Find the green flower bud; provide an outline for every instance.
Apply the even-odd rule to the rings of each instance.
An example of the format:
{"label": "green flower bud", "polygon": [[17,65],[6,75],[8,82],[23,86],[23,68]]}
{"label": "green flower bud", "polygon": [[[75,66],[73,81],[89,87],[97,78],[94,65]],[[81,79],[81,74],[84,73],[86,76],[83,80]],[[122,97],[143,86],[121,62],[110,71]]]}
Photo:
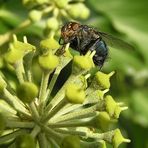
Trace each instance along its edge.
{"label": "green flower bud", "polygon": [[[37,49],[35,48],[36,47],[28,43],[25,43],[18,41],[15,39],[16,40],[12,43],[10,43],[8,52],[6,53],[5,53],[4,57],[6,61],[12,64],[16,63],[16,62],[24,57],[24,55],[30,51]],[[13,37],[16,38],[16,36]]]}
{"label": "green flower bud", "polygon": [[122,111],[128,109],[128,107],[124,106],[126,107],[120,107],[120,104],[116,103],[112,97],[113,96],[107,95],[105,98],[106,110],[109,114],[110,116],[116,119],[118,119],[121,112]]}
{"label": "green flower bud", "polygon": [[[82,19],[87,19],[88,18],[90,14],[90,10],[84,5],[80,7],[82,7],[83,8],[81,12],[81,15],[79,17]],[[80,2],[80,4],[81,4],[81,3]]]}
{"label": "green flower bud", "polygon": [[103,130],[104,131],[106,131],[108,129],[111,122],[110,116],[109,116],[107,112],[100,112],[93,120],[95,125],[93,125],[97,128],[99,128]]}
{"label": "green flower bud", "polygon": [[108,74],[105,74],[99,71],[96,73],[95,79],[96,78],[95,80],[98,82],[99,86],[103,89],[109,89],[110,87],[110,78],[114,73],[114,71]]}
{"label": "green flower bud", "polygon": [[47,28],[53,30],[57,30],[59,27],[59,23],[57,19],[58,18],[53,17],[48,19],[46,24]]}
{"label": "green flower bud", "polygon": [[32,51],[36,49],[36,47],[28,43],[24,43],[24,42],[17,41],[17,39],[15,35],[13,35],[14,42],[11,44],[10,45],[10,49],[14,49],[21,50],[25,52]]}
{"label": "green flower bud", "polygon": [[131,141],[129,139],[125,139],[122,135],[119,129],[116,129],[114,132],[114,137],[113,135],[112,141],[114,148],[118,148],[118,147],[122,142],[126,142],[128,143]]}
{"label": "green flower bud", "polygon": [[12,49],[13,50],[9,50],[4,56],[5,59],[8,63],[13,64],[20,60],[21,59],[22,59],[25,54],[26,53],[22,50]]}
{"label": "green flower bud", "polygon": [[40,20],[42,16],[42,12],[37,10],[32,10],[31,12],[30,10],[29,16],[30,20],[34,22],[36,22]]}
{"label": "green flower bud", "polygon": [[54,55],[51,53],[50,53],[46,55],[39,56],[38,60],[39,64],[41,67],[42,68],[46,70],[52,70],[56,68],[58,66],[59,62],[59,58],[55,55]]}
{"label": "green flower bud", "polygon": [[60,148],[81,148],[80,143],[80,138],[77,136],[68,136],[64,138],[61,144]]}
{"label": "green flower bud", "polygon": [[0,133],[5,129],[6,123],[5,119],[2,113],[0,113]]}
{"label": "green flower bud", "polygon": [[112,97],[113,96],[107,95],[105,98],[106,110],[109,114],[111,116],[115,115],[114,114],[115,109],[117,105],[117,104]]}
{"label": "green flower bud", "polygon": [[85,98],[85,94],[84,90],[81,90],[83,89],[79,87],[81,86],[74,84],[69,84],[66,89],[65,96],[65,98],[69,101],[67,102],[73,103],[80,104],[84,102]]}
{"label": "green flower bud", "polygon": [[4,92],[3,91],[6,87],[7,85],[5,81],[4,80],[0,74],[0,94]]}
{"label": "green flower bud", "polygon": [[62,9],[66,7],[68,3],[69,0],[55,0],[55,3],[58,8]]}
{"label": "green flower bud", "polygon": [[76,3],[78,4],[69,5],[68,12],[72,17],[76,18],[80,18],[84,19],[88,18],[88,17],[90,13],[89,9],[82,3]]}
{"label": "green flower bud", "polygon": [[82,70],[88,70],[92,68],[93,66],[94,68],[94,64],[92,58],[88,56],[82,56],[76,55],[75,57],[74,55],[73,64],[73,71],[78,71],[78,72]]}
{"label": "green flower bud", "polygon": [[18,136],[16,139],[15,147],[18,148],[35,148],[35,143],[34,139],[31,135],[27,134],[23,134],[23,135]]}
{"label": "green flower bud", "polygon": [[33,83],[29,82],[25,82],[23,83],[18,87],[17,94],[20,99],[24,102],[27,103],[31,103],[33,100],[34,99],[36,98],[38,94],[38,90],[37,86]]}
{"label": "green flower bud", "polygon": [[[49,50],[54,50],[59,48],[60,46],[58,42],[52,37],[48,37],[50,38],[45,39],[40,42],[40,45],[43,50],[44,53],[47,52]],[[44,50],[45,50],[45,51],[44,52]],[[47,51],[46,51],[46,50],[47,50]]]}

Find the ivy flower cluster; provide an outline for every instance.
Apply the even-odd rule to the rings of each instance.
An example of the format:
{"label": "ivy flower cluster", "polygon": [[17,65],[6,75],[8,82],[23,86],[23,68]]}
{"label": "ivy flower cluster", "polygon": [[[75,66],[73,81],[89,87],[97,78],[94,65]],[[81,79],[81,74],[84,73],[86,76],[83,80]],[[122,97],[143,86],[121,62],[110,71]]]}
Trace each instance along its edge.
{"label": "ivy flower cluster", "polygon": [[59,27],[61,22],[62,22],[62,19],[66,19],[70,20],[75,19],[84,19],[88,18],[90,12],[88,8],[86,7],[82,1],[82,0],[75,1],[73,0],[23,0],[23,4],[28,7],[31,8],[29,14],[29,18],[32,22],[36,22],[40,20],[45,16],[49,16],[48,17],[46,20],[46,31],[54,31],[58,30]]}
{"label": "ivy flower cluster", "polygon": [[[13,42],[9,44],[9,48],[4,57],[5,61],[15,74],[17,79],[16,84],[16,88],[12,86],[7,77],[1,71],[0,80],[0,97],[1,95],[0,104],[0,145],[21,148],[37,148],[35,147],[46,148],[50,147],[54,148],[105,148],[107,143],[112,144],[114,148],[116,148],[123,142],[130,142],[130,140],[123,137],[119,129],[111,129],[110,125],[114,124],[118,119],[121,112],[128,108],[121,102],[116,102],[111,95],[106,94],[110,88],[110,77],[115,73],[113,72],[107,74],[103,73],[98,70],[96,70],[92,59],[94,52],[88,52],[85,56],[77,55],[73,56],[68,54],[69,45],[67,44],[65,48],[66,52],[65,55],[56,55],[56,51],[60,48],[58,43],[53,36],[43,40],[40,43],[40,47],[44,52],[39,53],[36,47],[28,43],[26,37],[24,37],[23,42],[19,41],[15,35],[13,37]],[[70,75],[60,89],[54,95],[52,94],[58,78],[61,72],[71,61],[72,63],[72,70]],[[34,71],[32,69],[32,62],[37,55],[37,60],[42,72],[40,84],[36,83],[33,76]]]}
{"label": "ivy flower cluster", "polygon": [[38,24],[42,24],[43,30],[45,36],[49,36],[54,34],[58,35],[59,33],[58,31],[61,25],[62,23],[63,25],[63,20],[69,21],[70,20],[81,19],[83,20],[88,18],[90,13],[90,11],[83,2],[85,1],[83,0],[22,0],[22,4],[28,9],[28,17],[23,21],[16,27],[12,30],[4,34],[0,35],[0,46],[4,44],[9,41],[9,40],[12,36],[14,33],[18,33],[25,29],[26,28],[38,22]]}

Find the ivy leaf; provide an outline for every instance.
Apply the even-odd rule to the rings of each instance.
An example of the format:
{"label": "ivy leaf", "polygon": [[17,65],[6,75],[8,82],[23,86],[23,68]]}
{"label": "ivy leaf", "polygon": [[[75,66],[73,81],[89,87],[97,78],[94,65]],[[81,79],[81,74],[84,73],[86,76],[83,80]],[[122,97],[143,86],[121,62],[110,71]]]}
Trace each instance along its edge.
{"label": "ivy leaf", "polygon": [[137,46],[137,47],[143,56],[146,64],[148,64],[148,54],[146,46],[148,41],[147,35],[148,31],[148,29],[147,25],[148,21],[147,17],[148,11],[147,7],[148,5],[148,1],[146,0],[140,0],[142,1],[136,0],[112,0],[104,0],[106,1],[100,0],[92,0],[92,1],[88,3],[95,9],[95,11],[105,14],[112,22],[115,27],[116,28],[127,35],[130,38],[134,41]]}

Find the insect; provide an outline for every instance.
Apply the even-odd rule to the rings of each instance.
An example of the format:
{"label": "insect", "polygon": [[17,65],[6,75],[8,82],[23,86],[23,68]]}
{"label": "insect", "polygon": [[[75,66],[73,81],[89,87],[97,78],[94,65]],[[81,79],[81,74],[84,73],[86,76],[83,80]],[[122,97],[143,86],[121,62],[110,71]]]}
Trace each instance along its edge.
{"label": "insect", "polygon": [[109,50],[107,45],[117,48],[122,48],[122,47],[126,49],[133,49],[133,46],[132,46],[124,41],[121,40],[113,36],[103,32],[97,31],[96,29],[89,26],[80,24],[81,23],[73,22],[67,22],[61,29],[61,36],[59,40],[59,44],[62,45],[66,45],[64,44],[70,43],[70,47],[74,49],[75,50],[79,51],[81,55],[85,55],[89,49],[92,53],[95,49],[96,52],[94,56],[93,57],[93,61],[95,65],[100,67],[101,69],[103,65],[108,56],[108,54]]}

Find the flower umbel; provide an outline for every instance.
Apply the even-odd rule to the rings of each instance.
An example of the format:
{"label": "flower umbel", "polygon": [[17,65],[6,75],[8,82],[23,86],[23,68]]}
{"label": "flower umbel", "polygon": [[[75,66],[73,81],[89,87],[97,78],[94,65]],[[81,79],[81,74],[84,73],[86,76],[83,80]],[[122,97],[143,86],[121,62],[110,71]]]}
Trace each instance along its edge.
{"label": "flower umbel", "polygon": [[[56,51],[59,47],[58,43],[53,37],[53,36],[40,42],[40,46],[42,51],[38,56],[38,61],[39,67],[42,73],[40,83],[36,82],[33,76],[33,73],[38,74],[38,72],[32,70],[32,61],[35,59],[36,47],[28,43],[26,38],[24,38],[24,42],[17,41],[16,35],[14,37],[14,42],[10,44],[10,48],[4,56],[7,63],[11,68],[11,69],[16,75],[17,80],[15,79],[16,88],[11,86],[6,76],[1,72],[0,79],[0,93],[1,97],[0,104],[0,117],[1,121],[0,128],[1,132],[0,139],[0,144],[8,144],[13,147],[26,148],[34,148],[38,147],[43,148],[48,146],[55,148],[86,148],[95,147],[106,148],[106,143],[111,143],[116,148],[123,142],[130,142],[130,140],[123,138],[119,129],[109,130],[110,124],[113,124],[119,117],[121,111],[127,109],[127,107],[123,107],[121,103],[117,103],[110,95],[106,95],[110,87],[110,77],[115,73],[105,74],[99,71],[93,74],[89,71],[95,67],[92,58],[92,54],[88,53],[84,56],[77,55],[68,57],[64,55],[59,56],[55,55]],[[62,87],[56,90],[57,81],[62,71],[71,61],[73,61],[71,74],[67,78]],[[61,5],[56,5],[61,9],[66,6],[68,1],[65,2],[61,0]],[[99,129],[101,133],[97,133]],[[87,82],[89,77],[89,83]],[[34,12],[35,14],[39,12]]]}

